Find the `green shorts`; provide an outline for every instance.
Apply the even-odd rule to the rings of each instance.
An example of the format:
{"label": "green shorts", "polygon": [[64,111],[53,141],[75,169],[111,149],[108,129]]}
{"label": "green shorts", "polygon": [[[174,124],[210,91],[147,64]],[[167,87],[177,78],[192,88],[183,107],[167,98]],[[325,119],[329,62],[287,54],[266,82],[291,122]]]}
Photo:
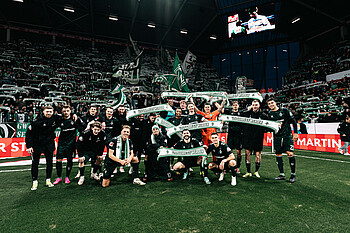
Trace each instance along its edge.
{"label": "green shorts", "polygon": [[242,150],[242,137],[240,136],[233,136],[229,135],[228,137],[227,144],[232,151],[234,149],[238,150]]}
{"label": "green shorts", "polygon": [[294,143],[292,135],[288,135],[290,136],[278,137],[280,136],[275,136],[274,139],[274,149],[276,154],[280,154],[284,153],[288,151],[293,152],[294,150]]}
{"label": "green shorts", "polygon": [[103,172],[103,179],[110,179],[112,174],[115,169],[116,168],[122,166],[124,166],[118,162],[112,161],[107,161],[105,160]]}
{"label": "green shorts", "polygon": [[69,145],[63,146],[59,145],[57,149],[56,159],[70,158],[74,158],[75,154],[75,149],[74,145]]}
{"label": "green shorts", "polygon": [[97,157],[97,155],[95,153],[86,151],[84,152],[80,152],[79,154],[79,158],[84,157],[85,157],[84,164],[86,165],[91,158],[92,163],[94,161],[96,161]]}

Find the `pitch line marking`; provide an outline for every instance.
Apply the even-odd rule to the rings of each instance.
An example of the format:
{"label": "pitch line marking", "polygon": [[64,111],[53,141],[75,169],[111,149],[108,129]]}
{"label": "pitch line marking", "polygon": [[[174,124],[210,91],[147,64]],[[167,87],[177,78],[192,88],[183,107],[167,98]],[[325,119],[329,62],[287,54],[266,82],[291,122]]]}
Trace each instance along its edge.
{"label": "pitch line marking", "polygon": [[[346,163],[350,164],[350,161],[336,160],[324,158],[314,157],[299,155],[294,155],[295,157],[299,157],[311,159],[318,160],[329,161],[333,162]],[[276,155],[272,153],[264,153],[266,152],[262,153],[262,154],[267,155]]]}

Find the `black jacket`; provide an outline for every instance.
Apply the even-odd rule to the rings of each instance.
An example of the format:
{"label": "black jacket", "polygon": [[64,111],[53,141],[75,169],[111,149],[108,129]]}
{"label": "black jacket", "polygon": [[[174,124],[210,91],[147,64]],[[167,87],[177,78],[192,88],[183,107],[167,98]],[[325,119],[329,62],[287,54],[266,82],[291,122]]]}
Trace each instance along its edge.
{"label": "black jacket", "polygon": [[[350,124],[345,122],[341,122],[343,123],[340,123],[337,130],[340,135],[341,140],[344,141],[350,142]],[[346,134],[345,135],[345,136],[342,135]]]}
{"label": "black jacket", "polygon": [[104,131],[100,131],[99,135],[94,135],[92,131],[93,130],[87,130],[82,132],[78,139],[77,144],[77,149],[79,154],[81,153],[83,154],[87,152],[92,153],[98,156],[102,156],[106,143],[106,139],[107,139],[105,134]]}
{"label": "black jacket", "polygon": [[50,151],[48,152],[53,152],[55,149],[55,144],[54,140],[56,136],[55,135],[55,131],[59,124],[60,117],[57,115],[53,115],[50,119],[43,116],[39,117],[30,124],[27,130],[25,140],[27,148],[33,148],[34,153],[40,153]]}

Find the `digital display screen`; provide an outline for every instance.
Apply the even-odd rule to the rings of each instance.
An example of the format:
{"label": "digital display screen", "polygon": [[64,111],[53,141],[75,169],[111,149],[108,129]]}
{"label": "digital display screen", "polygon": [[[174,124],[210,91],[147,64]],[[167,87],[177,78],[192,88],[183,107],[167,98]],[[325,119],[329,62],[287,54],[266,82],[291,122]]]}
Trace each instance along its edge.
{"label": "digital display screen", "polygon": [[233,14],[228,16],[228,37],[232,39],[239,35],[246,34],[252,34],[258,32],[275,29],[275,18],[274,16],[275,8],[273,4],[267,5],[256,7],[252,7]]}

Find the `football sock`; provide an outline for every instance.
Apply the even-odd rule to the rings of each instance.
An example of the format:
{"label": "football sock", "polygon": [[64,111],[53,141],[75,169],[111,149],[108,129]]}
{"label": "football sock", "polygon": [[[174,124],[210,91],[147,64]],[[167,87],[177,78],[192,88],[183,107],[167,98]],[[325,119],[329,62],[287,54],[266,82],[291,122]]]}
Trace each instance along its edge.
{"label": "football sock", "polygon": [[284,173],[283,165],[283,161],[282,156],[276,156],[276,162],[278,166],[278,168],[281,174]]}
{"label": "football sock", "polygon": [[237,170],[237,166],[232,166],[234,167],[230,167],[230,169],[232,173],[232,177],[235,177],[236,175]]}
{"label": "football sock", "polygon": [[67,160],[66,171],[66,177],[69,177],[70,174],[73,166],[73,162],[72,158],[68,158]]}
{"label": "football sock", "polygon": [[259,168],[260,168],[261,162],[256,162],[256,165],[255,172],[258,172]]}
{"label": "football sock", "polygon": [[57,175],[60,179],[62,176],[62,161],[56,161],[56,167]]}
{"label": "football sock", "polygon": [[35,154],[32,155],[32,160],[31,173],[33,181],[37,180],[38,174],[38,168],[40,156],[35,156]]}
{"label": "football sock", "polygon": [[93,173],[96,173],[98,169],[98,165],[94,164],[92,165],[93,169]]}
{"label": "football sock", "polygon": [[131,165],[133,169],[133,178],[138,178],[139,177],[138,173],[139,167],[139,163],[132,163]]}
{"label": "football sock", "polygon": [[179,170],[180,173],[184,173],[188,172],[188,169],[184,168],[180,169]]}
{"label": "football sock", "polygon": [[208,175],[208,164],[206,163],[204,163],[203,166],[204,177],[207,177]]}
{"label": "football sock", "polygon": [[243,156],[237,156],[237,168],[240,168],[242,157]]}
{"label": "football sock", "polygon": [[295,162],[295,157],[293,156],[291,157],[289,157],[289,161],[291,169],[291,173],[294,173],[295,175],[295,171],[296,163],[295,165],[296,160]]}
{"label": "football sock", "polygon": [[98,173],[102,173],[102,164],[98,164],[100,165],[96,165],[97,171]]}
{"label": "football sock", "polygon": [[246,162],[247,173],[251,173],[251,166],[249,165],[251,165],[247,159]]}
{"label": "football sock", "polygon": [[79,167],[80,175],[80,176],[84,176],[85,166],[81,167]]}
{"label": "football sock", "polygon": [[50,179],[52,174],[53,166],[53,157],[52,153],[48,154],[45,153],[46,165],[46,179]]}

